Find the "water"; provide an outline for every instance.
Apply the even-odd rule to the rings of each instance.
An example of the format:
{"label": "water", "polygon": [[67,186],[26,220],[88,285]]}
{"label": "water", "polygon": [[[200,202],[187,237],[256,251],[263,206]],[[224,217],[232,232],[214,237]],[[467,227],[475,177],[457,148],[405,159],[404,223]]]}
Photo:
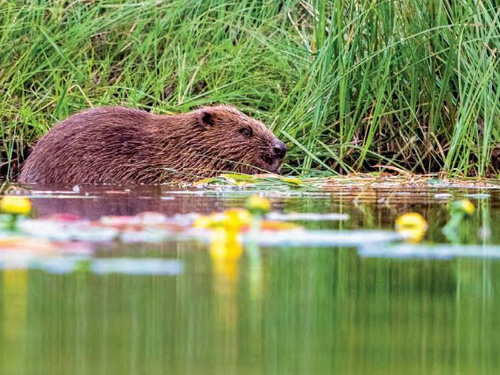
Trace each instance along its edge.
{"label": "water", "polygon": [[[499,346],[500,262],[493,257],[409,258],[387,256],[389,245],[380,245],[381,254],[366,257],[355,248],[323,247],[263,247],[244,252],[239,259],[213,259],[206,244],[192,241],[128,244],[111,243],[98,245],[94,257],[101,261],[121,259],[155,259],[182,264],[182,269],[164,275],[136,274],[121,272],[91,272],[89,268],[67,273],[54,273],[38,268],[2,270],[0,281],[0,374],[332,374],[497,374],[500,368]],[[347,221],[300,221],[310,229],[392,229],[396,216],[413,210],[422,213],[429,222],[428,243],[447,243],[440,230],[447,219],[446,202],[467,197],[476,204],[477,212],[465,226],[467,232],[464,241],[472,245],[499,245],[500,199],[499,191],[455,190],[379,190],[343,189],[324,195],[269,194],[276,212],[339,213],[350,215]],[[103,215],[133,215],[145,211],[160,211],[168,214],[217,211],[242,205],[247,195],[243,192],[185,192],[156,188],[142,188],[125,191],[114,187],[73,190],[51,187],[35,187],[32,201],[39,214],[69,213],[95,219]]]}

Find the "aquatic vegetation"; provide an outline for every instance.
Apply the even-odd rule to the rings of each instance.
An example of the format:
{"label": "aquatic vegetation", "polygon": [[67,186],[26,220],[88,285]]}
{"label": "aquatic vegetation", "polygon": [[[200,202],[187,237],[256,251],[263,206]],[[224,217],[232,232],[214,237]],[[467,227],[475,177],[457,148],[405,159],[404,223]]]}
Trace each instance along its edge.
{"label": "aquatic vegetation", "polygon": [[308,179],[297,177],[289,177],[272,174],[263,174],[251,175],[235,173],[230,174],[222,174],[216,177],[208,178],[197,181],[193,185],[199,188],[230,187],[246,188],[244,189],[255,188],[261,190],[271,190],[275,189],[282,190],[318,190],[317,186],[312,181]]}
{"label": "aquatic vegetation", "polygon": [[458,243],[461,241],[460,234],[460,228],[464,221],[469,218],[475,213],[475,208],[471,201],[467,200],[463,200],[452,202],[450,208],[450,218],[446,225],[443,228],[443,232],[449,241],[453,243]]}
{"label": "aquatic vegetation", "polygon": [[29,199],[25,197],[16,196],[8,195],[3,197],[0,201],[0,209],[2,213],[18,215],[28,215],[31,211],[31,203]]}
{"label": "aquatic vegetation", "polygon": [[193,223],[194,228],[209,229],[220,229],[232,233],[245,233],[252,230],[275,231],[301,229],[298,225],[278,220],[263,220],[263,215],[270,210],[270,201],[261,197],[253,196],[247,200],[246,205],[247,209],[237,208],[229,209],[223,212],[206,215],[202,215],[196,218]]}
{"label": "aquatic vegetation", "polygon": [[198,217],[193,224],[194,228],[207,229],[211,230],[209,237],[209,250],[213,265],[215,274],[224,275],[233,280],[237,277],[238,271],[238,262],[243,252],[243,247],[240,236],[241,231],[248,228],[252,225],[252,214],[248,211],[244,209],[230,209],[220,213],[215,213],[210,215]]}
{"label": "aquatic vegetation", "polygon": [[0,211],[6,215],[4,220],[6,223],[7,230],[14,231],[18,229],[18,222],[19,216],[25,216],[31,213],[31,204],[30,200],[24,197],[12,195],[6,195],[1,198],[0,203]]}
{"label": "aquatic vegetation", "polygon": [[460,200],[462,201],[453,202],[451,208],[451,214],[454,216],[462,216],[463,218],[467,218],[471,216],[475,211],[475,208],[473,204],[468,200]]}
{"label": "aquatic vegetation", "polygon": [[251,214],[247,210],[241,209],[230,209],[220,213],[216,213],[206,216],[200,216],[194,221],[193,226],[196,228],[211,228],[216,229],[220,228],[230,232],[234,232],[238,233],[244,228],[249,228],[251,221]]}
{"label": "aquatic vegetation", "polygon": [[[270,211],[270,202],[265,198],[253,195],[245,205],[248,209],[234,208],[208,215],[179,215],[168,217],[160,213],[148,212],[132,216],[104,216],[98,220],[92,221],[68,215],[58,215],[36,219],[23,220],[20,224],[20,232],[26,236],[53,241],[81,241],[97,243],[104,243],[118,240],[124,242],[147,242],[156,243],[173,240],[191,240],[196,239],[210,243],[212,256],[219,258],[236,258],[242,250],[242,245],[249,246],[255,245],[270,246],[341,246],[356,246],[369,242],[399,241],[405,237],[395,232],[373,231],[353,231],[307,230],[289,221],[292,220],[306,220],[311,218],[311,214],[281,214],[274,218]],[[328,220],[349,219],[345,215],[329,214],[325,216]],[[316,220],[322,218],[320,216],[312,216]]]}
{"label": "aquatic vegetation", "polygon": [[[93,244],[130,243],[163,243],[171,241],[195,241],[207,244],[211,258],[218,269],[223,270],[225,266],[218,262],[237,262],[243,254],[254,260],[259,258],[259,247],[349,247],[363,249],[377,247],[390,250],[400,242],[418,243],[424,238],[428,225],[422,215],[414,212],[403,214],[395,220],[395,231],[353,229],[311,229],[308,221],[332,222],[349,220],[350,216],[344,213],[276,212],[271,210],[271,201],[263,194],[249,196],[241,206],[232,208],[206,215],[192,213],[169,216],[159,212],[142,212],[133,216],[120,216],[106,215],[94,220],[85,219],[75,215],[62,213],[38,218],[25,218],[19,221],[16,233],[0,232],[0,250],[7,254],[15,250],[33,256],[39,254],[58,254],[75,253],[70,244],[84,244],[91,253]],[[459,242],[459,226],[474,213],[474,205],[468,200],[460,200],[450,204],[451,218],[444,230],[448,235],[448,239],[455,243]],[[23,198],[7,207],[13,212],[28,212],[29,200]],[[472,195],[471,198],[484,199],[483,195]],[[434,193],[429,192],[429,199],[436,199]],[[391,193],[396,196],[404,190]],[[301,221],[302,226],[295,224],[294,221]],[[452,199],[453,195],[446,195],[447,199]]]}
{"label": "aquatic vegetation", "polygon": [[[331,191],[333,188],[360,187],[378,189],[395,189],[400,190],[409,188],[428,189],[432,189],[443,188],[448,190],[463,189],[489,189],[496,190],[500,188],[499,180],[493,179],[467,178],[437,178],[437,175],[432,174],[426,175],[415,175],[406,173],[394,174],[373,172],[371,173],[359,173],[328,177],[319,177],[307,180],[310,184],[314,184],[318,189]],[[437,198],[446,197],[451,196],[449,190],[445,193],[437,193]]]}
{"label": "aquatic vegetation", "polygon": [[[391,174],[387,173],[371,172],[373,173],[355,173],[325,177],[304,177],[298,176],[288,177],[273,175],[222,174],[216,177],[200,180],[192,185],[203,190],[204,195],[213,191],[237,194],[241,192],[268,194],[279,194],[284,193],[293,195],[312,194],[323,194],[346,188],[395,189],[399,190],[412,188],[427,189],[433,189],[444,188],[452,190],[465,188],[472,189],[497,190],[500,186],[498,180],[490,179],[466,178],[438,178],[434,175]],[[436,199],[452,198],[453,194],[448,192],[435,194]],[[471,198],[485,199],[489,195],[485,193],[469,194]]]}
{"label": "aquatic vegetation", "polygon": [[397,218],[395,224],[395,229],[405,237],[410,242],[416,243],[421,242],[428,228],[428,224],[421,214],[412,212],[404,214]]}
{"label": "aquatic vegetation", "polygon": [[[159,243],[164,241],[197,239],[211,243],[212,255],[218,258],[224,257],[235,258],[243,250],[241,246],[352,246],[357,247],[367,243],[391,242],[406,239],[413,242],[421,241],[427,228],[427,224],[420,214],[410,213],[401,216],[396,222],[396,232],[360,230],[355,231],[341,230],[316,230],[306,229],[291,222],[298,220],[304,221],[311,220],[348,220],[349,216],[345,214],[278,213],[270,211],[271,205],[268,199],[258,195],[254,195],[246,200],[245,208],[233,208],[207,215],[188,214],[169,217],[157,212],[144,212],[134,216],[104,216],[94,221],[83,219],[73,215],[61,214],[35,219],[25,219],[19,225],[19,233],[30,238],[61,242],[68,241],[81,241],[99,243],[104,243],[118,240],[126,243],[141,242]],[[471,208],[466,202],[456,207],[459,212],[470,212]]]}
{"label": "aquatic vegetation", "polygon": [[248,199],[246,203],[246,207],[252,216],[253,215],[262,216],[268,213],[269,212],[271,207],[270,202],[268,199],[261,197],[257,195],[254,195]]}
{"label": "aquatic vegetation", "polygon": [[196,228],[211,229],[210,240],[210,253],[213,259],[237,259],[241,256],[242,250],[241,242],[239,239],[239,234],[243,227],[250,227],[251,220],[250,213],[242,209],[232,209],[221,213],[217,213],[207,216],[201,216],[194,221],[193,226]]}
{"label": "aquatic vegetation", "polygon": [[[124,258],[114,259],[97,259],[92,257],[94,249],[91,243],[100,243],[112,241],[127,233],[144,231],[148,232],[153,226],[162,225],[165,230],[165,216],[158,213],[145,213],[132,217],[103,217],[97,223],[82,219],[73,215],[60,214],[40,219],[27,219],[17,223],[18,216],[30,214],[31,210],[31,203],[28,198],[16,196],[4,196],[0,202],[0,208],[9,221],[8,232],[0,232],[0,270],[33,268],[53,273],[66,273],[79,271],[86,269],[97,274],[114,273],[168,275],[174,275],[182,272],[182,262],[162,259],[128,259]],[[160,240],[166,240],[164,235]]]}

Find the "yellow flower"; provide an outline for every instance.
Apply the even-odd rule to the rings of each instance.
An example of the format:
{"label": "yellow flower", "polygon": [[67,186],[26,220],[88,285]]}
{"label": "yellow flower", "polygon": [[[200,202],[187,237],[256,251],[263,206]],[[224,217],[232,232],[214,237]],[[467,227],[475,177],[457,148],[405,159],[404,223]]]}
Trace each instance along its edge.
{"label": "yellow flower", "polygon": [[263,215],[270,211],[270,202],[268,199],[261,197],[257,195],[254,195],[248,199],[246,203],[246,207],[251,214],[262,215]]}
{"label": "yellow flower", "polygon": [[251,215],[247,210],[235,208],[236,209],[230,209],[222,213],[215,213],[208,216],[201,216],[197,218],[193,224],[195,228],[209,228],[214,229],[221,228],[227,231],[234,232],[239,232],[242,227],[248,227],[251,222]]}
{"label": "yellow flower", "polygon": [[231,230],[240,231],[242,227],[246,227],[250,226],[251,222],[251,217],[250,212],[244,209],[237,208],[233,209],[226,210],[224,214],[226,219],[225,222],[225,229]]}
{"label": "yellow flower", "polygon": [[24,197],[11,195],[7,195],[2,198],[0,202],[0,211],[7,214],[22,215],[28,215],[31,211],[31,204],[30,200]]}
{"label": "yellow flower", "polygon": [[416,213],[407,213],[397,218],[395,225],[396,230],[400,233],[404,235],[410,242],[416,243],[421,241],[424,235],[428,228],[428,225],[426,221],[420,214]]}
{"label": "yellow flower", "polygon": [[465,200],[458,201],[453,203],[452,210],[466,215],[466,216],[470,216],[474,213],[475,209],[474,205],[467,199]]}

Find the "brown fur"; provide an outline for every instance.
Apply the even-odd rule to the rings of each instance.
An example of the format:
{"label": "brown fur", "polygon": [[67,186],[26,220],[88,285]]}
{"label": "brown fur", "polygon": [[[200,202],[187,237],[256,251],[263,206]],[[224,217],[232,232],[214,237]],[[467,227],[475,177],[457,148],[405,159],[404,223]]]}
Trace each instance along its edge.
{"label": "brown fur", "polygon": [[[189,113],[170,116],[152,114],[145,111],[118,107],[107,107],[89,110],[72,116],[58,124],[39,140],[21,170],[18,182],[50,182],[70,184],[95,183],[125,184],[130,183],[156,184],[173,180],[194,180],[230,171],[245,173],[273,172],[278,174],[284,152],[284,145],[260,122],[245,115],[231,106],[222,105],[202,108]],[[248,136],[242,129],[251,129],[252,135]],[[283,147],[283,153],[277,153],[275,147]]]}

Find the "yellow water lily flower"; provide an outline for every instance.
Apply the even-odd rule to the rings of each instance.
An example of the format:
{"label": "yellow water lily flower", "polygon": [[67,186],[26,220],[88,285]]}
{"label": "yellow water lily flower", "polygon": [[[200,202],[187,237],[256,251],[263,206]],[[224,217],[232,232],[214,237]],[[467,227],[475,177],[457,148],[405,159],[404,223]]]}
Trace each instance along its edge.
{"label": "yellow water lily flower", "polygon": [[456,201],[451,204],[450,211],[450,217],[447,223],[443,228],[443,232],[449,241],[453,243],[460,243],[463,239],[461,233],[461,226],[463,222],[472,216],[475,211],[475,207],[470,201],[465,199],[465,200]]}
{"label": "yellow water lily flower", "polygon": [[395,224],[395,228],[398,232],[402,234],[411,242],[417,243],[422,240],[428,228],[428,225],[425,219],[418,213],[406,213],[397,218]]}
{"label": "yellow water lily flower", "polygon": [[453,203],[453,207],[452,208],[455,212],[464,214],[468,216],[470,216],[475,212],[475,208],[473,204],[470,200],[464,199],[466,200],[461,200]]}
{"label": "yellow water lily flower", "polygon": [[249,198],[246,202],[246,207],[251,214],[256,215],[263,215],[269,212],[270,210],[271,205],[269,200],[260,196],[256,195],[254,195]]}
{"label": "yellow water lily flower", "polygon": [[251,216],[250,212],[244,209],[236,208],[234,209],[230,209],[224,212],[225,218],[226,218],[225,225],[226,229],[230,230],[239,231],[244,227],[250,226],[251,222]]}
{"label": "yellow water lily flower", "polygon": [[247,210],[243,209],[236,208],[227,210],[221,213],[216,213],[206,216],[201,216],[196,219],[193,224],[195,228],[207,228],[214,229],[221,228],[228,231],[234,232],[238,232],[244,227],[248,227],[251,222],[251,215]]}
{"label": "yellow water lily flower", "polygon": [[20,215],[28,215],[31,211],[32,206],[30,200],[25,197],[18,196],[12,195],[7,195],[2,198],[0,202],[0,211],[7,214]]}

